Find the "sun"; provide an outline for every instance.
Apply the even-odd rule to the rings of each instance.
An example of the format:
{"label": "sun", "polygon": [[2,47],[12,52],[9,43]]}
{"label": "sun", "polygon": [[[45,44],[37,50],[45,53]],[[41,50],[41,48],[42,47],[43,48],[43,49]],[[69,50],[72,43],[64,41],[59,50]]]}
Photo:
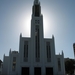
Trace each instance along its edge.
{"label": "sun", "polygon": [[30,37],[30,31],[31,19],[31,14],[29,13],[22,13],[22,17],[21,15],[20,19],[21,17],[20,21],[21,29],[20,27],[22,35],[28,37]]}
{"label": "sun", "polygon": [[48,35],[47,34],[49,35],[49,31],[50,33],[52,30],[51,26],[52,28],[51,24],[52,25],[51,23],[51,19],[50,19],[48,14],[45,12],[43,12],[43,21],[44,31],[44,35]]}

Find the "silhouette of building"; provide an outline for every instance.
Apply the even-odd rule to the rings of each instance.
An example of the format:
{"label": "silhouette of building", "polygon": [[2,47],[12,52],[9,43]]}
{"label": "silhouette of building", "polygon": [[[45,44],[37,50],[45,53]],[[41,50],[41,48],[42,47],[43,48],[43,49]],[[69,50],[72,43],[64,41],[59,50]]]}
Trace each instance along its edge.
{"label": "silhouette of building", "polygon": [[6,56],[4,55],[3,63],[2,74],[11,75],[64,75],[65,73],[64,59],[64,55],[62,51],[62,54],[56,55],[55,52],[55,47],[54,36],[51,36],[53,37],[49,39],[48,37],[48,39],[44,38],[43,33],[43,15],[41,13],[41,8],[39,0],[34,0],[34,3],[32,8],[32,12],[31,27],[31,35],[30,39],[29,37],[22,37],[22,34],[20,34],[19,52],[17,51],[11,51],[11,50],[10,48],[9,55],[10,56]]}
{"label": "silhouette of building", "polygon": [[74,56],[75,58],[75,43],[73,43],[73,44]]}

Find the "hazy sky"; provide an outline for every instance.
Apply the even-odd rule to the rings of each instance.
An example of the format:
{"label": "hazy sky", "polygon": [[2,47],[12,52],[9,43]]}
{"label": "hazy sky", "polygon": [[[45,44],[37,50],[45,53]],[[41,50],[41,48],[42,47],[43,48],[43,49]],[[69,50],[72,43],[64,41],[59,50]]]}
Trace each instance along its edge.
{"label": "hazy sky", "polygon": [[[41,4],[41,11],[43,15],[44,25],[44,38],[51,38],[53,34],[55,37],[55,44],[56,54],[61,54],[62,49],[64,53],[64,57],[74,58],[73,49],[73,44],[75,41],[75,0],[40,0]],[[26,37],[30,37],[30,33],[31,27],[30,29],[31,24],[30,24],[32,12],[32,8],[33,2],[35,0],[0,0],[0,59],[3,60],[3,58],[4,52],[7,57],[9,55],[9,51],[11,47],[11,50],[19,50],[19,36],[21,32],[22,34],[22,36]]]}

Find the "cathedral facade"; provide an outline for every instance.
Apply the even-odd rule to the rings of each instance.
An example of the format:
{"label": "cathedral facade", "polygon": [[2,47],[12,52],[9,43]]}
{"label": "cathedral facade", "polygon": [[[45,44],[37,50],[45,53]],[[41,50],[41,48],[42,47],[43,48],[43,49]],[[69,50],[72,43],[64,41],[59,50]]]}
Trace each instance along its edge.
{"label": "cathedral facade", "polygon": [[41,8],[39,0],[34,0],[34,3],[32,8],[32,12],[31,27],[31,35],[30,39],[29,37],[22,37],[22,34],[20,34],[19,52],[17,51],[11,51],[11,48],[9,52],[9,56],[6,56],[4,55],[3,63],[2,74],[9,75],[64,75],[65,73],[64,57],[64,53],[62,52],[61,54],[57,55],[55,53],[55,47],[54,36],[51,37],[53,38],[48,39],[50,38],[46,39],[48,38],[44,38],[43,31],[43,15],[41,13]]}

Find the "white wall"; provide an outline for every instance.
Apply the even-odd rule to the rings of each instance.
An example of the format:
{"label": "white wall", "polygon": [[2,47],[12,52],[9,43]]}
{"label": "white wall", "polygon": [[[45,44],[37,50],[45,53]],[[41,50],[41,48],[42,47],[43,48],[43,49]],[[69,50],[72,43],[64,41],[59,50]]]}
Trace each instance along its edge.
{"label": "white wall", "polygon": [[60,58],[61,70],[60,72],[59,69],[57,73],[58,75],[62,74],[60,75],[65,75],[65,64],[64,60],[63,55],[56,55],[57,63],[57,70],[58,68],[58,58]]}
{"label": "white wall", "polygon": [[4,55],[3,63],[2,74],[8,75],[6,74],[8,74],[8,66],[9,64],[8,63],[9,57]]}

